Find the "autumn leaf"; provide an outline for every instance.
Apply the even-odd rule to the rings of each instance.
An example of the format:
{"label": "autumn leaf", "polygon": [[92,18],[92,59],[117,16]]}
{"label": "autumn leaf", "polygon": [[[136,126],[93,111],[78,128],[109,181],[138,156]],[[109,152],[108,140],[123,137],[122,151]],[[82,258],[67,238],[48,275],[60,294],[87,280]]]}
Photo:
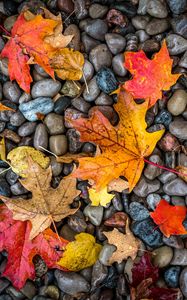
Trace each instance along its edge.
{"label": "autumn leaf", "polygon": [[110,202],[114,196],[113,194],[109,194],[107,191],[107,187],[106,187],[101,190],[97,192],[95,189],[91,188],[88,189],[89,197],[91,201],[91,205],[94,206],[99,206],[97,205],[106,206],[109,202],[110,204]]}
{"label": "autumn leaf", "polygon": [[70,178],[62,179],[58,187],[54,190],[50,185],[52,176],[52,172],[51,167],[43,169],[37,164],[28,156],[28,174],[26,178],[19,181],[27,190],[32,192],[32,199],[26,200],[22,198],[17,198],[13,200],[11,198],[0,196],[2,200],[13,213],[13,219],[23,221],[30,220],[32,224],[32,228],[30,234],[30,239],[32,239],[51,225],[51,223],[60,221],[66,217],[75,213],[78,208],[70,208],[70,204],[72,203],[74,198],[81,193],[76,188],[76,179]]}
{"label": "autumn leaf", "polygon": [[123,212],[118,212],[114,213],[111,217],[106,220],[105,219],[104,225],[111,227],[116,227],[120,228],[121,226],[121,228],[125,226],[128,216]]}
{"label": "autumn leaf", "polygon": [[115,227],[112,231],[108,232],[103,232],[103,234],[107,237],[109,245],[110,244],[114,244],[117,248],[117,249],[112,255],[109,260],[110,265],[111,264],[115,262],[121,263],[125,258],[126,260],[129,256],[130,257],[134,260],[136,258],[140,245],[140,241],[136,238],[134,236],[130,230],[129,227],[128,220],[127,218],[126,227],[126,234],[119,232]]}
{"label": "autumn leaf", "polygon": [[6,159],[6,153],[5,140],[3,136],[0,141],[0,159],[5,161]]}
{"label": "autumn leaf", "polygon": [[173,60],[170,58],[168,50],[165,41],[164,41],[160,50],[151,60],[146,57],[145,53],[141,50],[137,52],[125,52],[125,68],[129,70],[134,77],[130,80],[125,82],[124,87],[128,92],[130,92],[135,99],[140,98],[147,99],[149,103],[149,107],[155,104],[158,99],[162,99],[162,91],[169,90],[172,85],[174,85],[180,76],[180,74],[171,74],[172,68],[172,64]]}
{"label": "autumn leaf", "polygon": [[[65,155],[61,156],[57,156],[56,160],[58,161],[56,162],[63,163],[72,163],[70,162],[74,161],[78,162],[79,158],[88,157],[89,154],[87,153],[77,153],[79,154],[66,153]],[[90,152],[90,156],[94,156],[91,154]]]}
{"label": "autumn leaf", "polygon": [[1,103],[0,104],[0,111],[14,111],[15,113],[15,110],[10,107],[6,106]]}
{"label": "autumn leaf", "polygon": [[176,169],[179,173],[178,172],[178,176],[186,182],[187,182],[187,167],[183,166],[177,166]]}
{"label": "autumn leaf", "polygon": [[186,216],[186,207],[180,206],[174,206],[169,204],[166,200],[162,199],[158,204],[154,212],[150,213],[150,215],[155,223],[157,224],[162,232],[166,237],[170,237],[170,235],[176,235],[187,234],[187,230],[185,228],[182,223],[184,220]]}
{"label": "autumn leaf", "polygon": [[79,158],[79,167],[70,175],[73,177],[80,178],[84,180],[90,179],[94,181],[94,188],[98,191],[102,189],[114,179],[116,179],[120,176],[124,176],[128,180],[130,192],[134,188],[140,177],[144,166],[144,158],[151,154],[157,142],[163,134],[164,130],[157,131],[149,134],[146,130],[145,114],[148,108],[148,103],[136,104],[131,95],[122,88],[118,98],[118,103],[114,105],[120,120],[117,126],[113,127],[107,118],[96,108],[92,110],[92,114],[89,119],[81,118],[76,120],[68,119],[68,122],[78,130],[80,134],[80,140],[83,142],[93,142],[100,146],[102,152],[94,157]]}
{"label": "autumn leaf", "polygon": [[29,237],[31,229],[31,224],[29,221],[25,222],[17,221],[13,220],[11,211],[4,205],[0,205],[0,251],[6,250],[8,254],[6,267],[2,274],[4,276],[8,278],[16,288],[21,289],[24,285],[27,279],[34,280],[35,276],[35,272],[34,265],[32,260],[35,255],[40,255],[45,262],[49,268],[60,268],[57,262],[63,254],[63,250],[68,243],[68,241],[62,238],[57,236],[52,230],[48,229],[41,233],[34,239],[31,241]]}
{"label": "autumn leaf", "polygon": [[116,178],[118,179],[114,179],[110,182],[109,183],[107,187],[108,192],[114,191],[118,192],[122,192],[124,190],[129,188],[129,186],[128,182],[120,178]]}
{"label": "autumn leaf", "polygon": [[58,264],[62,267],[68,269],[68,270],[76,272],[91,266],[95,263],[98,258],[100,252],[102,248],[101,244],[96,243],[95,238],[91,235],[87,233],[81,233],[75,236],[75,241],[73,241],[68,244],[67,245],[63,254],[63,257],[59,260]]}

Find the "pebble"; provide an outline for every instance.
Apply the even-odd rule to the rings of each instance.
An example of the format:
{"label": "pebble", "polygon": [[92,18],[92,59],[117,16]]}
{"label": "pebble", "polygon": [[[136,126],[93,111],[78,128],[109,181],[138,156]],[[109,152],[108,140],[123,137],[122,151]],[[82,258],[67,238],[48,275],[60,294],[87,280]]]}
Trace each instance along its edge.
{"label": "pebble", "polygon": [[160,48],[160,46],[159,42],[158,42],[154,39],[149,39],[145,41],[140,45],[140,48],[145,52],[158,52]]}
{"label": "pebble", "polygon": [[113,100],[112,97],[102,92],[97,98],[95,101],[95,104],[98,105],[111,105],[113,104]]}
{"label": "pebble", "polygon": [[175,179],[163,185],[163,190],[166,194],[176,196],[186,196],[187,194],[187,183],[185,183],[182,179],[178,178]]}
{"label": "pebble", "polygon": [[167,0],[167,4],[168,4],[171,11],[175,14],[179,14],[183,13],[186,9],[187,4],[187,0],[182,0],[178,1],[174,0]]}
{"label": "pebble", "polygon": [[12,298],[18,300],[23,300],[25,298],[23,294],[18,290],[13,287],[14,286],[10,286],[6,289],[6,293],[10,295],[12,300]]}
{"label": "pebble", "polygon": [[177,151],[175,150],[179,149],[180,144],[179,143],[176,137],[170,133],[168,131],[161,139],[158,143],[158,145],[160,148],[161,149],[165,152],[170,151]]}
{"label": "pebble", "polygon": [[8,81],[4,83],[3,88],[3,92],[5,99],[11,100],[12,102],[17,103],[18,103],[19,99],[21,95],[21,91],[16,82],[15,82]]}
{"label": "pebble", "polygon": [[96,262],[93,267],[92,274],[91,284],[92,288],[97,288],[106,278],[108,274],[108,270],[106,266],[104,266],[99,260],[97,261]]}
{"label": "pebble", "polygon": [[171,199],[171,203],[172,205],[181,206],[185,206],[185,201],[183,197],[176,196],[172,196]]}
{"label": "pebble", "polygon": [[150,247],[155,248],[162,246],[162,235],[159,229],[158,229],[150,218],[147,219],[142,221],[137,221],[132,224],[131,229],[133,233],[137,236],[146,244]]}
{"label": "pebble", "polygon": [[101,263],[102,264],[105,266],[111,265],[109,263],[109,260],[112,255],[115,250],[116,252],[116,247],[114,245],[106,244],[105,244],[102,249],[99,255],[99,260]]}
{"label": "pebble", "polygon": [[84,32],[81,35],[81,40],[83,44],[85,52],[89,54],[92,49],[100,44],[100,42],[99,41],[94,39],[88,35]]}
{"label": "pebble", "polygon": [[75,296],[79,293],[84,292],[89,292],[90,286],[88,282],[80,275],[76,273],[72,272],[64,272],[59,270],[55,270],[54,274],[58,284],[58,287],[64,292],[70,295]]}
{"label": "pebble", "polygon": [[155,119],[155,123],[158,124],[163,124],[167,129],[169,125],[172,121],[172,117],[170,113],[170,111],[169,113],[166,109],[162,109],[158,114]]}
{"label": "pebble", "polygon": [[5,130],[6,123],[1,121],[0,122],[0,133],[3,132],[4,128]]}
{"label": "pebble", "polygon": [[4,27],[7,31],[11,32],[11,30],[17,18],[17,15],[12,15],[14,16],[11,16],[5,19],[4,23]]}
{"label": "pebble", "polygon": [[174,249],[174,253],[173,258],[170,264],[172,265],[176,265],[185,266],[187,265],[187,249]]}
{"label": "pebble", "polygon": [[158,248],[153,251],[153,264],[158,267],[161,268],[165,267],[170,264],[171,261],[173,256],[173,251],[171,247],[165,246],[161,246],[163,247]]}
{"label": "pebble", "polygon": [[8,77],[9,76],[8,65],[8,59],[6,58],[0,58],[0,72],[4,75]]}
{"label": "pebble", "polygon": [[77,119],[86,117],[87,115],[75,109],[71,108],[67,108],[65,111],[64,118],[65,124],[64,122],[65,126],[65,127],[69,128],[73,128],[72,124],[70,124],[72,123],[68,121],[68,119],[71,120],[71,119],[75,120]]}
{"label": "pebble", "polygon": [[103,5],[97,4],[99,3],[95,3],[91,5],[90,4],[89,10],[89,14],[92,19],[96,19],[103,18],[106,14],[108,10],[108,7]]}
{"label": "pebble", "polygon": [[107,15],[106,19],[109,26],[110,27],[115,26],[113,25],[117,25],[120,26],[116,28],[120,28],[122,29],[126,28],[126,25],[128,28],[128,20],[127,18],[123,13],[116,9],[110,9]]}
{"label": "pebble", "polygon": [[134,27],[138,30],[145,29],[146,27],[146,26],[150,20],[150,18],[151,17],[147,16],[136,15],[136,16],[131,19],[133,20],[131,20]]}
{"label": "pebble", "polygon": [[119,54],[119,53],[124,51],[126,44],[126,39],[122,36],[116,33],[106,33],[105,35],[105,39],[108,47],[112,54],[117,55],[115,54]]}
{"label": "pebble", "polygon": [[74,4],[72,0],[58,0],[57,3],[58,9],[63,11],[69,14],[71,14],[73,12],[74,8]]}
{"label": "pebble", "polygon": [[25,122],[24,124],[20,126],[18,130],[18,134],[20,137],[24,137],[27,136],[32,135],[35,131],[37,124],[36,122]]}
{"label": "pebble", "polygon": [[136,195],[140,197],[146,197],[148,194],[153,193],[159,190],[160,186],[160,182],[156,179],[155,179],[151,181],[147,179],[143,176],[142,176],[135,188],[133,190]]}
{"label": "pebble", "polygon": [[170,123],[169,128],[170,133],[177,137],[177,138],[186,140],[187,138],[187,121],[183,120],[185,119],[180,118],[176,118],[173,122]]}
{"label": "pebble", "polygon": [[58,287],[57,287],[54,285],[50,285],[48,286],[43,286],[44,290],[43,291],[43,295],[45,296],[49,296],[51,300],[52,299],[55,300],[59,300],[60,294]]}
{"label": "pebble", "polygon": [[[147,164],[146,168],[144,170],[144,175],[147,179],[152,180],[159,176],[162,172],[162,169],[159,168],[150,164]],[[159,165],[163,165],[163,162],[159,155],[154,154],[149,157],[149,161],[150,161]]]}
{"label": "pebble", "polygon": [[74,9],[76,12],[76,17],[78,20],[82,20],[83,19],[88,15],[88,11],[86,7],[86,3],[85,0],[76,0],[74,3]]}
{"label": "pebble", "polygon": [[124,54],[120,53],[113,57],[112,62],[112,67],[115,74],[119,76],[124,77],[127,73],[127,71],[125,67],[124,66]]}
{"label": "pebble", "polygon": [[103,67],[110,67],[112,62],[112,55],[109,50],[107,46],[105,44],[101,44],[97,46],[90,51],[89,58],[90,62],[92,63],[94,67],[96,72]]}
{"label": "pebble", "polygon": [[146,15],[147,9],[147,7],[149,0],[139,0],[138,11],[137,9],[137,14],[142,15]]}
{"label": "pebble", "polygon": [[156,35],[161,33],[165,31],[167,31],[167,30],[170,26],[169,21],[166,19],[152,19],[147,25],[145,29],[145,30],[148,35]]}
{"label": "pebble", "polygon": [[44,97],[40,97],[25,103],[23,103],[19,105],[19,109],[26,119],[32,122],[32,121],[36,121],[38,119],[37,114],[38,113],[44,114],[45,115],[53,111],[54,105],[54,104],[51,98]]}
{"label": "pebble", "polygon": [[55,100],[54,108],[54,112],[58,114],[63,114],[65,110],[69,105],[70,107],[71,102],[71,98],[64,96],[65,97],[60,97],[56,102]]}
{"label": "pebble", "polygon": [[66,225],[63,225],[60,231],[60,236],[67,240],[72,241],[76,240],[75,239],[75,235],[78,234],[70,228],[68,224],[64,224]]}
{"label": "pebble", "polygon": [[105,34],[107,33],[108,29],[107,23],[104,21],[100,19],[95,19],[97,20],[89,20],[84,28],[86,33],[93,38],[100,41],[104,41],[105,39]]}
{"label": "pebble", "polygon": [[61,84],[59,81],[51,79],[44,79],[34,83],[34,84],[31,90],[31,94],[33,99],[40,97],[48,97],[52,98],[53,97],[59,92],[61,88]]}
{"label": "pebble", "polygon": [[168,286],[172,288],[177,288],[179,284],[179,278],[181,270],[182,269],[178,266],[172,266],[174,267],[169,267],[164,273],[164,279],[167,285]]}
{"label": "pebble", "polygon": [[110,69],[106,67],[102,67],[98,72],[96,76],[96,82],[100,90],[107,94],[109,94],[118,88],[118,83],[117,79],[116,79],[114,74],[111,69]]}
{"label": "pebble", "polygon": [[166,6],[163,1],[157,0],[150,0],[147,4],[147,10],[146,8],[147,13],[153,17],[158,18],[166,18],[168,14],[168,12]]}
{"label": "pebble", "polygon": [[17,181],[19,177],[20,176],[15,173],[14,173],[11,169],[7,171],[6,174],[6,181],[11,185],[15,184]]}
{"label": "pebble", "polygon": [[67,138],[65,135],[53,135],[55,136],[50,136],[49,141],[49,145],[50,151],[57,155],[58,156],[62,155],[66,153],[68,149],[68,145]]}
{"label": "pebble", "polygon": [[169,100],[167,104],[168,111],[172,114],[172,115],[177,116],[183,113],[186,107],[187,103],[187,94],[184,90],[180,89],[177,89]]}
{"label": "pebble", "polygon": [[153,193],[151,194],[149,194],[146,198],[146,199],[148,206],[151,210],[155,210],[155,209],[157,205],[160,201],[161,200],[161,196],[159,194]]}
{"label": "pebble", "polygon": [[112,202],[114,209],[118,211],[118,212],[123,211],[123,206],[120,195],[119,193],[115,193],[115,196],[113,197]]}
{"label": "pebble", "polygon": [[173,248],[180,249],[184,248],[184,245],[182,240],[180,236],[175,236],[173,235],[168,238],[164,236],[163,237],[163,243]]}
{"label": "pebble", "polygon": [[85,58],[83,69],[83,73],[85,78],[82,77],[80,81],[83,82],[84,82],[86,78],[86,82],[87,81],[91,80],[94,74],[94,68],[92,64],[87,60]]}
{"label": "pebble", "polygon": [[50,135],[56,135],[64,133],[65,129],[64,124],[64,120],[63,116],[59,115],[55,113],[50,113],[45,117],[44,122],[44,123],[46,126]]}
{"label": "pebble", "polygon": [[77,97],[79,98],[72,99],[71,104],[78,110],[84,113],[87,113],[91,107],[91,105],[81,97]]}
{"label": "pebble", "polygon": [[180,35],[184,37],[185,38],[187,38],[187,15],[183,14],[185,15],[181,15],[171,19],[171,25],[174,32],[175,33]]}
{"label": "pebble", "polygon": [[111,7],[112,8],[113,8],[120,11],[126,15],[124,16],[131,18],[135,16],[137,12],[137,9],[136,8],[132,3],[124,1],[119,1],[121,2],[112,2]]}
{"label": "pebble", "polygon": [[26,93],[25,91],[24,94],[23,92],[19,99],[19,104],[24,103],[25,103],[31,100],[31,95]]}
{"label": "pebble", "polygon": [[136,34],[138,38],[140,43],[142,43],[149,39],[149,35],[143,30],[138,30],[136,33]]}
{"label": "pebble", "polygon": [[49,76],[48,72],[47,74],[46,72],[40,65],[36,64],[34,64],[34,68],[39,75],[45,78],[48,78]]}
{"label": "pebble", "polygon": [[3,96],[3,90],[1,82],[0,84],[0,102],[2,100]]}
{"label": "pebble", "polygon": [[167,45],[170,55],[177,55],[182,53],[186,51],[187,49],[187,39],[185,39],[181,36],[176,34],[168,34],[166,38]]}
{"label": "pebble", "polygon": [[98,96],[100,94],[100,90],[98,85],[97,82],[97,77],[95,76],[89,81],[88,86],[88,92],[86,88],[85,89],[83,93],[83,97],[85,101],[91,102],[95,100]]}
{"label": "pebble", "polygon": [[2,293],[10,284],[10,283],[7,279],[3,278],[4,279],[0,279],[0,294],[2,294]]}
{"label": "pebble", "polygon": [[63,165],[62,164],[57,162],[55,157],[53,156],[51,156],[50,159],[50,163],[52,171],[53,176],[59,176],[61,174],[63,167]]}
{"label": "pebble", "polygon": [[27,280],[24,286],[20,291],[22,292],[25,297],[32,300],[35,295],[37,294],[37,290],[34,284],[32,283],[34,282],[28,281]]}
{"label": "pebble", "polygon": [[18,111],[13,114],[12,115],[10,118],[10,124],[14,126],[18,126],[18,127],[22,125],[25,121],[26,120],[20,111]]}
{"label": "pebble", "polygon": [[11,185],[10,189],[11,189],[12,194],[16,196],[28,193],[28,190],[27,190],[22,186],[20,182],[16,182],[15,184]]}
{"label": "pebble", "polygon": [[34,136],[33,143],[34,147],[38,150],[42,151],[42,148],[41,150],[40,146],[46,149],[48,148],[48,134],[46,126],[42,123],[41,123],[37,125]]}
{"label": "pebble", "polygon": [[[5,43],[2,37],[0,37],[0,51],[2,51],[5,45]],[[1,64],[1,63],[0,62],[0,64]]]}
{"label": "pebble", "polygon": [[0,177],[0,194],[7,197],[10,197],[11,193],[10,188],[8,184],[4,178]]}
{"label": "pebble", "polygon": [[77,25],[73,24],[71,24],[65,29],[64,34],[65,36],[69,35],[73,35],[73,37],[69,44],[68,43],[68,47],[74,49],[75,51],[79,51],[80,49],[80,42],[81,40],[80,35],[80,31]]}
{"label": "pebble", "polygon": [[67,133],[66,134],[68,141],[69,152],[74,154],[80,152],[82,146],[82,142],[80,142],[80,135],[76,130],[76,129],[72,128],[74,129],[68,129]]}
{"label": "pebble", "polygon": [[187,298],[187,267],[185,267],[182,271],[180,275],[179,281],[180,285],[180,288],[185,298],[186,296]]}
{"label": "pebble", "polygon": [[[5,129],[1,134],[1,136],[6,138],[11,141],[17,144],[19,143],[21,139],[19,135],[15,132],[9,129]],[[7,152],[9,152],[8,150]]]}
{"label": "pebble", "polygon": [[87,227],[87,225],[84,219],[84,216],[80,215],[79,217],[78,213],[76,214],[68,217],[68,223],[69,227],[77,233],[85,232]]}
{"label": "pebble", "polygon": [[141,204],[137,202],[131,202],[129,206],[129,213],[131,217],[134,221],[141,221],[149,217],[149,211]]}
{"label": "pebble", "polygon": [[63,86],[61,90],[61,93],[66,96],[73,98],[77,96],[80,92],[81,86],[78,81],[77,83],[76,81],[76,83],[73,81],[66,80],[66,81]]}
{"label": "pebble", "polygon": [[187,68],[187,50],[181,58],[179,62],[179,66],[183,68]]}
{"label": "pebble", "polygon": [[90,283],[91,282],[92,274],[92,267],[88,267],[80,271],[80,274]]}
{"label": "pebble", "polygon": [[83,212],[85,216],[89,218],[89,220],[93,225],[98,226],[100,225],[102,221],[103,215],[104,210],[102,206],[95,206],[87,205],[84,210]]}

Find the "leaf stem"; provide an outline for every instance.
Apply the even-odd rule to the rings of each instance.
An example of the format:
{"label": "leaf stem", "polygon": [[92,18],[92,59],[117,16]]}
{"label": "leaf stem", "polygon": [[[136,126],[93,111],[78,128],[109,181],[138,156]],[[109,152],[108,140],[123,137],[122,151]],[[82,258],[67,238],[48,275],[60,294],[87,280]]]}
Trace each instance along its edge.
{"label": "leaf stem", "polygon": [[0,27],[8,36],[12,36],[11,35],[1,24]]}
{"label": "leaf stem", "polygon": [[175,174],[183,176],[187,176],[187,174],[186,173],[182,173],[175,170],[174,169],[159,165],[159,164],[152,162],[144,158],[144,162],[148,163],[149,164],[159,168],[170,172]]}

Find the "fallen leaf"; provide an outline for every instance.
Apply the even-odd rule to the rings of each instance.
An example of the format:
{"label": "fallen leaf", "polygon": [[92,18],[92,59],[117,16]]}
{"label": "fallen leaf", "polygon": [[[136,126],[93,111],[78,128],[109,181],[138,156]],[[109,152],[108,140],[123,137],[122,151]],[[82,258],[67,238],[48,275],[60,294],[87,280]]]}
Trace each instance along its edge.
{"label": "fallen leaf", "polygon": [[187,167],[183,166],[177,166],[176,169],[180,174],[177,175],[186,182],[187,182]]}
{"label": "fallen leaf", "polygon": [[54,190],[50,185],[52,176],[52,172],[51,167],[43,169],[37,164],[28,156],[28,174],[26,178],[19,181],[27,190],[32,192],[32,198],[27,200],[20,197],[13,200],[11,198],[0,196],[1,199],[13,213],[13,219],[23,221],[29,220],[32,224],[32,228],[30,234],[30,239],[32,239],[51,225],[52,223],[60,221],[66,217],[75,213],[78,208],[70,208],[70,204],[72,203],[74,198],[81,193],[76,188],[76,179],[70,178],[62,179],[58,187]]}
{"label": "fallen leaf", "polygon": [[102,189],[112,181],[120,176],[123,176],[128,180],[130,192],[134,188],[140,177],[144,166],[144,158],[151,154],[157,142],[163,134],[164,130],[157,131],[149,134],[146,130],[145,114],[148,108],[148,103],[136,104],[131,95],[122,88],[118,98],[118,103],[114,105],[120,120],[117,126],[113,127],[109,121],[97,108],[92,110],[92,114],[89,119],[81,118],[76,120],[70,119],[66,120],[80,132],[80,141],[85,142],[90,141],[100,146],[102,153],[92,158],[78,158],[79,166],[70,176],[78,178],[85,180],[94,180],[94,188],[98,191]]}
{"label": "fallen leaf", "polygon": [[115,213],[109,218],[104,222],[104,225],[111,227],[121,228],[124,227],[128,218],[127,214],[126,214],[123,212],[117,212]]}
{"label": "fallen leaf", "polygon": [[[66,153],[65,155],[61,156],[59,156],[56,158],[57,162],[62,163],[71,163],[73,161],[79,162],[78,161],[79,158],[88,157],[88,153],[77,153],[79,154]],[[93,156],[91,153],[90,156]]]}
{"label": "fallen leaf", "polygon": [[45,117],[45,115],[41,113],[36,113],[37,119],[43,121]]}
{"label": "fallen leaf", "polygon": [[176,235],[187,234],[187,230],[185,228],[182,223],[186,217],[186,213],[187,211],[185,206],[174,206],[169,204],[166,200],[162,199],[161,199],[156,208],[154,212],[150,213],[150,215],[153,220],[159,227],[162,232],[166,237],[170,237],[170,235]]}
{"label": "fallen leaf", "polygon": [[34,280],[35,276],[35,270],[34,265],[32,261],[35,255],[40,255],[45,262],[49,268],[60,268],[57,262],[63,254],[63,250],[68,243],[68,241],[62,238],[57,236],[52,230],[48,229],[41,233],[33,240],[29,240],[30,230],[31,232],[31,226],[30,222],[26,222],[16,221],[12,219],[12,215],[11,211],[7,209],[6,205],[0,205],[0,251],[6,250],[8,254],[7,263],[5,269],[1,275],[7,277],[17,289],[21,289],[24,285],[27,279]]}
{"label": "fallen leaf", "polygon": [[0,140],[0,159],[5,161],[6,159],[6,153],[5,140],[3,136]]}
{"label": "fallen leaf", "polygon": [[108,192],[114,191],[118,192],[122,192],[124,190],[129,188],[129,186],[128,182],[120,178],[116,178],[118,179],[114,179],[110,182],[109,183],[107,187]]}
{"label": "fallen leaf", "polygon": [[6,106],[1,103],[0,104],[0,111],[14,111],[15,113],[15,110],[10,107]]}
{"label": "fallen leaf", "polygon": [[97,206],[100,205],[105,207],[113,198],[114,196],[113,194],[109,194],[107,191],[107,187],[104,188],[98,192],[95,189],[91,188],[88,189],[89,197],[91,201],[91,205],[93,206]]}
{"label": "fallen leaf", "polygon": [[30,156],[33,160],[34,162],[38,163],[41,167],[45,169],[46,168],[49,166],[50,161],[49,157],[47,157],[41,152],[32,147],[28,146],[21,146],[16,148],[15,148],[9,152],[7,156],[7,160],[10,161],[12,169],[15,173],[23,177],[25,177],[27,176],[28,164],[28,156]]}
{"label": "fallen leaf", "polygon": [[129,256],[130,257],[134,260],[136,257],[140,246],[140,242],[132,233],[129,228],[129,222],[127,218],[126,225],[126,234],[119,232],[115,227],[112,231],[108,232],[103,232],[103,234],[107,237],[109,245],[110,244],[114,244],[117,248],[117,249],[112,255],[109,260],[110,265],[111,264],[115,262],[121,263],[125,258],[126,260]]}
{"label": "fallen leaf", "polygon": [[172,64],[173,60],[170,58],[168,50],[165,41],[164,41],[160,50],[157,54],[154,55],[153,59],[148,59],[144,52],[141,50],[137,52],[125,52],[125,68],[129,70],[133,76],[133,79],[125,82],[124,88],[132,94],[135,99],[140,98],[140,99],[145,98],[149,103],[149,107],[155,104],[158,99],[162,99],[162,90],[169,90],[172,85],[174,85],[180,76],[180,74],[171,74],[172,68]]}
{"label": "fallen leaf", "polygon": [[98,258],[100,252],[102,248],[101,244],[96,243],[95,238],[91,235],[87,233],[81,233],[75,236],[75,241],[68,243],[63,254],[63,257],[59,260],[58,264],[62,267],[68,269],[68,270],[76,272],[91,266],[95,263]]}
{"label": "fallen leaf", "polygon": [[64,80],[80,80],[83,74],[83,71],[82,71],[84,63],[84,58],[83,54],[78,51],[74,51],[73,49],[65,48],[64,49],[60,49],[55,52],[53,52],[50,60],[50,64],[55,71],[59,78],[63,79]]}

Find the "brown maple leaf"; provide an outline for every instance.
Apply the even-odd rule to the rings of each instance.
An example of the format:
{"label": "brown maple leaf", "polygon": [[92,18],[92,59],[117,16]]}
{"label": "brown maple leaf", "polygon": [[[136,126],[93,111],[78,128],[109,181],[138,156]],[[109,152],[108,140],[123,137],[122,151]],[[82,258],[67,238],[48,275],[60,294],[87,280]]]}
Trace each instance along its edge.
{"label": "brown maple leaf", "polygon": [[1,196],[0,197],[6,205],[13,213],[13,219],[23,221],[30,220],[32,224],[32,229],[30,235],[30,239],[32,239],[51,225],[51,223],[55,221],[59,221],[70,215],[74,214],[77,210],[77,208],[71,209],[70,205],[75,197],[81,193],[76,188],[76,180],[70,178],[62,179],[58,187],[54,190],[50,185],[52,174],[51,167],[43,169],[28,156],[28,162],[29,166],[27,178],[20,180],[21,184],[28,190],[32,192],[32,199],[26,200],[21,198],[13,199],[7,197]]}

